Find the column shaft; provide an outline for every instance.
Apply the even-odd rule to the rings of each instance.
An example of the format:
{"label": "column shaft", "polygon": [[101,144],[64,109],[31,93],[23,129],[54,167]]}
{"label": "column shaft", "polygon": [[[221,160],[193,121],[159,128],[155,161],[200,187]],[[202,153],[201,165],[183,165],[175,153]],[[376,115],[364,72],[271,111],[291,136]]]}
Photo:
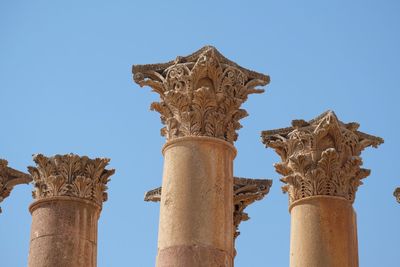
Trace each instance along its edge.
{"label": "column shaft", "polygon": [[229,267],[233,265],[233,175],[233,160],[237,151],[232,145],[220,139],[205,137],[184,137],[167,142],[163,150],[164,157],[163,192],[161,199],[157,267],[172,266],[176,267],[225,266]]}
{"label": "column shaft", "polygon": [[33,203],[30,208],[32,215],[32,220],[29,257],[28,262],[28,267],[51,267],[55,266],[60,267],[93,267],[97,266],[96,262],[97,256],[97,224],[100,212],[100,206],[85,200],[71,197],[55,197],[51,199],[40,200]]}
{"label": "column shaft", "polygon": [[357,229],[356,224],[356,215],[350,202],[344,198],[325,196],[316,196],[302,199],[295,202],[290,206],[291,220],[290,264],[291,267],[358,267]]}

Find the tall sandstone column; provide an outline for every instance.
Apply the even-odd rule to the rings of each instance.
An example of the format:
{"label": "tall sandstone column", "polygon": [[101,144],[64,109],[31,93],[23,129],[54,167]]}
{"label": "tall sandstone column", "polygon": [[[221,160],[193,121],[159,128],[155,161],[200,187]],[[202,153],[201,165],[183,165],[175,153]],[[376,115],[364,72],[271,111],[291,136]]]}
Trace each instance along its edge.
{"label": "tall sandstone column", "polygon": [[101,158],[91,159],[85,156],[81,157],[73,154],[59,155],[49,158],[39,154],[33,157],[37,167],[28,167],[34,181],[35,189],[33,196],[35,200],[29,208],[32,215],[30,246],[28,262],[28,267],[95,267],[97,258],[97,225],[103,202],[107,200],[106,185],[114,171],[105,169],[110,159]]}
{"label": "tall sandstone column", "polygon": [[[9,196],[12,190],[16,185],[23,184],[27,184],[31,182],[32,181],[32,177],[28,174],[19,171],[12,168],[8,167],[8,163],[5,159],[0,159],[0,203],[6,198]],[[2,210],[0,207],[0,214]]]}
{"label": "tall sandstone column", "polygon": [[236,154],[236,150],[233,145],[238,136],[236,132],[241,127],[239,120],[247,116],[247,112],[239,107],[246,101],[249,94],[264,92],[254,87],[269,83],[269,77],[243,68],[222,56],[214,47],[207,46],[187,57],[179,57],[174,61],[163,64],[133,66],[134,81],[141,86],[149,86],[160,95],[161,101],[151,104],[151,109],[160,113],[162,122],[165,126],[161,131],[162,136],[166,136],[167,141],[162,150],[164,157],[164,164],[160,210],[157,267],[197,267],[232,266],[234,254],[233,241],[234,234],[233,221],[233,160]]}
{"label": "tall sandstone column", "polygon": [[263,132],[262,137],[265,145],[274,149],[282,159],[281,163],[275,164],[276,171],[284,177],[280,180],[285,183],[282,190],[289,193],[289,210],[291,215],[290,267],[358,267],[358,249],[356,215],[352,206],[358,186],[362,184],[361,180],[370,174],[369,170],[361,168],[362,162],[360,155],[365,148],[371,146],[376,147],[383,143],[382,139],[358,131],[359,123],[350,123],[346,124],[339,121],[334,112],[329,111],[310,121],[296,120],[292,122],[292,127]]}

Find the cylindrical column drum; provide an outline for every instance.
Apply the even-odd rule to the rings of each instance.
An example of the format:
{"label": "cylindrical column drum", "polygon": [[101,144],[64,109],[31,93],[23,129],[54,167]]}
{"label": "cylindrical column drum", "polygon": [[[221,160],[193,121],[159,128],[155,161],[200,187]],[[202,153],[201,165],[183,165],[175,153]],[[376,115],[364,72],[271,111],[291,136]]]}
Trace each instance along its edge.
{"label": "cylindrical column drum", "polygon": [[356,216],[352,206],[352,203],[344,198],[329,196],[313,196],[301,199],[292,203],[289,209],[291,214],[291,233],[290,256],[290,267],[358,267],[358,254]]}
{"label": "cylindrical column drum", "polygon": [[97,256],[97,225],[101,209],[100,206],[90,201],[74,197],[60,196],[36,201],[30,207],[30,211],[32,215],[32,219],[29,256],[28,263],[28,267],[95,267]]}
{"label": "cylindrical column drum", "polygon": [[166,143],[163,149],[164,159],[164,165],[160,214],[157,263],[158,267],[203,267],[221,266],[228,267],[233,266],[233,162],[237,150],[229,143],[219,139],[207,137],[181,137]]}

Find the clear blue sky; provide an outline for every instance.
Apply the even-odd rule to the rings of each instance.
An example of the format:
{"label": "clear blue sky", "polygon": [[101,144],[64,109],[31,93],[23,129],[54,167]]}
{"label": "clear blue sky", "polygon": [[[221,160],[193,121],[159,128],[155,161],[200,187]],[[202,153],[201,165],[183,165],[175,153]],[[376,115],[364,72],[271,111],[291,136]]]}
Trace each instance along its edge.
{"label": "clear blue sky", "polygon": [[[160,150],[165,140],[158,133],[161,126],[158,113],[149,111],[149,104],[158,97],[147,88],[139,88],[131,79],[131,65],[163,62],[192,52],[207,44],[214,45],[227,57],[245,67],[271,75],[271,82],[264,95],[251,95],[245,106],[250,116],[241,121],[244,127],[240,130],[234,169],[235,175],[256,178],[273,178],[274,184],[267,198],[247,209],[252,220],[242,223],[240,229],[242,233],[237,241],[236,267],[270,266],[279,267],[288,266],[290,219],[287,196],[281,193],[279,178],[271,164],[280,160],[277,155],[260,142],[260,131],[288,126],[293,118],[310,119],[332,108],[343,122],[356,121],[361,124],[360,130],[383,137],[386,143],[377,150],[369,149],[363,153],[364,167],[372,169],[371,175],[358,190],[355,205],[358,221],[360,267],[398,266],[400,206],[391,194],[400,184],[400,177],[396,168],[400,144],[399,134],[400,72],[400,1],[374,1],[237,1],[36,1],[2,0],[0,4],[0,110],[2,126],[0,133],[0,157],[9,160],[10,166],[23,170],[32,163],[31,155],[38,152],[48,155],[74,152],[81,155],[110,157],[116,172],[109,184],[109,199],[104,205],[99,224],[98,267],[132,266],[143,267],[154,266],[157,246],[158,204],[143,202],[144,192],[161,184],[163,159]],[[29,246],[31,186],[21,185],[2,203],[3,213],[0,217],[0,258],[3,267],[26,267]]]}

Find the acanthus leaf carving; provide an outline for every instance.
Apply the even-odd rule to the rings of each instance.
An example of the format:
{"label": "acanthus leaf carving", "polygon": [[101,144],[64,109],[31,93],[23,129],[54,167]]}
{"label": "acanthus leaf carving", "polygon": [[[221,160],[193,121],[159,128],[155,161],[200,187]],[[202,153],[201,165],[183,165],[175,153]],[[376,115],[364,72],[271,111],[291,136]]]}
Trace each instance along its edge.
{"label": "acanthus leaf carving", "polygon": [[66,194],[69,190],[68,186],[69,184],[65,176],[63,175],[50,175],[48,176],[43,178],[44,183],[46,184],[45,191],[46,196],[61,196]]}
{"label": "acanthus leaf carving", "polygon": [[160,95],[160,102],[151,104],[151,109],[160,113],[161,121],[165,126],[160,133],[169,140],[186,136],[205,136],[218,138],[233,143],[237,138],[237,130],[241,128],[239,120],[247,116],[247,112],[239,107],[247,100],[249,94],[264,92],[254,87],[269,84],[269,77],[243,68],[222,56],[214,47],[207,46],[187,57],[179,57],[174,61],[163,64],[133,66],[134,81],[141,86],[149,86]]}
{"label": "acanthus leaf carving", "polygon": [[107,184],[110,176],[116,171],[105,169],[110,159],[102,158],[90,159],[85,156],[81,157],[73,154],[60,155],[56,155],[52,157],[47,157],[40,154],[34,156],[34,160],[37,166],[35,167],[27,167],[33,178],[35,189],[32,196],[37,200],[47,198],[61,196],[67,196],[80,198],[90,200],[100,205],[107,200]]}
{"label": "acanthus leaf carving", "polygon": [[276,171],[282,175],[283,191],[289,194],[290,203],[306,197],[322,195],[342,197],[352,202],[355,198],[355,194],[363,179],[369,175],[370,171],[362,168],[361,152],[368,146],[376,147],[382,143],[384,139],[363,133],[358,131],[359,123],[341,123],[333,111],[328,111],[308,122],[301,120],[293,120],[292,127],[262,132],[263,144],[274,149],[281,158],[282,162],[275,164]]}
{"label": "acanthus leaf carving", "polygon": [[[71,193],[76,197],[90,199],[92,196],[92,181],[91,179],[84,176],[77,176],[75,180],[72,184],[72,188]],[[65,194],[69,192],[65,191],[62,193]]]}

